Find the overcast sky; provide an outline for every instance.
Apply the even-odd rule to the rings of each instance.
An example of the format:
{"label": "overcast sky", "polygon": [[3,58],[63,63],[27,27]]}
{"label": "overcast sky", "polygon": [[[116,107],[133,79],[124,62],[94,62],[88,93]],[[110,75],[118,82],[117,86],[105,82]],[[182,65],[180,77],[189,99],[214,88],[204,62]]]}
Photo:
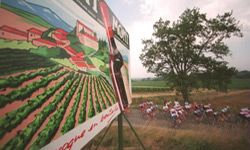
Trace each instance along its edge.
{"label": "overcast sky", "polygon": [[147,73],[146,69],[143,67],[141,62],[139,58],[143,46],[141,41],[143,39],[147,39],[151,37],[153,30],[153,24],[161,18],[166,19],[172,21],[176,20],[186,8],[190,8],[199,7],[202,13],[207,13],[208,17],[215,17],[218,13],[223,14],[224,12],[233,10],[233,15],[240,23],[243,33],[243,38],[233,37],[229,40],[226,41],[232,53],[232,56],[226,59],[229,61],[229,65],[235,67],[239,70],[250,70],[250,5],[250,0],[106,0],[106,1],[114,13],[125,27],[129,33],[130,37],[130,46],[131,74],[132,78],[138,78],[153,77],[154,75],[150,73]]}

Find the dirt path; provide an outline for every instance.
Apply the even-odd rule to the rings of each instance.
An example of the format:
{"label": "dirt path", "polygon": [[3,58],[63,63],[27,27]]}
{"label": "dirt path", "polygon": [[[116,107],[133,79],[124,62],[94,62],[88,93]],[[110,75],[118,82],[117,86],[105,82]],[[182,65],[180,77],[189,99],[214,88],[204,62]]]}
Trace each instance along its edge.
{"label": "dirt path", "polygon": [[175,92],[154,92],[152,93],[132,93],[132,98],[146,98],[151,97],[166,96],[174,96],[175,94]]}

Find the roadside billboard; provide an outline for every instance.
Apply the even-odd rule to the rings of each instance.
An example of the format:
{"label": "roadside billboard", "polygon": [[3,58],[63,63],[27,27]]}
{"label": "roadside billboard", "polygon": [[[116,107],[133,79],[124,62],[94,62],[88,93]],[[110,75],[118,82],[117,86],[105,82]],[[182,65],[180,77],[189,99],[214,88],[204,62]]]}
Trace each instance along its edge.
{"label": "roadside billboard", "polygon": [[[40,1],[28,0],[2,0],[0,11],[0,114],[0,144],[2,149],[78,149],[82,147],[87,143],[106,126],[119,115],[124,108],[128,107],[131,102],[129,68],[129,38],[128,33],[103,0],[95,0],[91,1],[85,0],[44,0]],[[109,16],[109,23],[112,28],[108,30],[104,20]],[[111,32],[113,36],[108,36]]]}

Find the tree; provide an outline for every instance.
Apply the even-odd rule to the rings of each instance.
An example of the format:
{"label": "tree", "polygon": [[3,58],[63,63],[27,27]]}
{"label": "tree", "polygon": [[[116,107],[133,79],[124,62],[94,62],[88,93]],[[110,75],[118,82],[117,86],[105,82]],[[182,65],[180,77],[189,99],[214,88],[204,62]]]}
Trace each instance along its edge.
{"label": "tree", "polygon": [[153,38],[144,40],[142,42],[144,46],[140,59],[149,72],[155,73],[157,76],[162,77],[179,92],[181,93],[184,100],[189,102],[189,94],[193,88],[199,84],[203,87],[212,88],[219,90],[227,90],[227,85],[230,81],[231,76],[235,73],[236,69],[228,66],[228,62],[224,60],[225,57],[231,55],[229,48],[223,41],[233,36],[243,37],[243,36],[239,27],[239,22],[232,16],[232,12],[227,12],[222,15],[218,15],[214,18],[210,18],[208,19],[205,13],[201,13],[197,7],[192,9],[186,9],[181,15],[177,21],[175,21],[171,24],[169,20],[164,21],[161,19],[154,24],[153,28],[154,30],[152,34]]}

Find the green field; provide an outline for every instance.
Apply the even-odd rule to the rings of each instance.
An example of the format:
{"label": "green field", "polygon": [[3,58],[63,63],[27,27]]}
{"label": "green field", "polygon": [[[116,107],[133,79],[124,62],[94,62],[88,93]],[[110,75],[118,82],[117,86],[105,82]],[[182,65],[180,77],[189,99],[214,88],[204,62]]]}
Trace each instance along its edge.
{"label": "green field", "polygon": [[31,48],[35,48],[33,49],[37,48],[37,47],[33,45],[33,44],[26,41],[14,41],[2,39],[0,39],[0,49],[6,48],[15,49],[20,49],[27,50]]}
{"label": "green field", "polygon": [[97,68],[99,68],[101,66],[105,65],[105,63],[99,59],[97,58],[90,58],[90,59]]}
{"label": "green field", "polygon": [[229,85],[229,89],[250,89],[250,79],[241,79],[233,78],[231,84]]}
{"label": "green field", "polygon": [[166,82],[162,80],[155,80],[157,81],[151,80],[132,80],[132,91],[135,92],[162,92],[168,90],[169,90],[169,86],[167,86]]}
{"label": "green field", "polygon": [[[132,91],[135,92],[159,92],[163,91],[170,90],[170,86],[167,85],[166,81],[162,80],[149,80],[143,79],[145,80],[132,80]],[[247,79],[232,78],[232,80],[228,87],[228,88],[233,90],[242,89],[250,89],[250,79],[246,78]]]}
{"label": "green field", "polygon": [[55,62],[63,65],[75,70],[76,72],[78,70],[77,66],[73,64],[69,61],[70,60],[65,58],[63,59],[51,58],[51,60]]}
{"label": "green field", "polygon": [[34,48],[30,49],[30,52],[35,54],[41,56],[48,58],[57,58],[61,59],[65,58],[69,58],[69,56],[65,50],[61,48],[57,47],[48,48],[43,46],[40,47],[36,48]]}
{"label": "green field", "polygon": [[161,80],[154,81],[152,80],[133,80],[132,82],[132,86],[135,87],[168,87],[165,81]]}

